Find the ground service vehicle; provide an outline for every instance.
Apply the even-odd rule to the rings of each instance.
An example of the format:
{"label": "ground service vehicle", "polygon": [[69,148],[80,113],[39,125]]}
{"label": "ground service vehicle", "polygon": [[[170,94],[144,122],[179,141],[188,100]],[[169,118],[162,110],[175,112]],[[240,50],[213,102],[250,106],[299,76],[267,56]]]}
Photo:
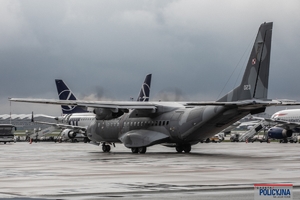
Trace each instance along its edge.
{"label": "ground service vehicle", "polygon": [[15,142],[14,137],[14,132],[16,129],[16,127],[10,124],[0,124],[0,142],[3,142],[5,144],[8,142]]}

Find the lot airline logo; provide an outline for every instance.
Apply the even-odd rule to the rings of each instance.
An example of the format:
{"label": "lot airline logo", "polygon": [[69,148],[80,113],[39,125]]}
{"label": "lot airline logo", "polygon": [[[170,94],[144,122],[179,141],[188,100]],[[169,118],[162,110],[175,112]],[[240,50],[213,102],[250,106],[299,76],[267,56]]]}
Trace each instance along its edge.
{"label": "lot airline logo", "polygon": [[275,199],[293,199],[292,191],[293,185],[294,184],[254,184],[254,200],[258,200]]}

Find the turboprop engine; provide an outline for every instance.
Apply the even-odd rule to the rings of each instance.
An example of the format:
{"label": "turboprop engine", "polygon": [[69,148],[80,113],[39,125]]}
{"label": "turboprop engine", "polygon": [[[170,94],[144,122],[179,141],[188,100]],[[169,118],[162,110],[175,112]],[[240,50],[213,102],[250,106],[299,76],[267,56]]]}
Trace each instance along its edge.
{"label": "turboprop engine", "polygon": [[61,137],[64,139],[74,139],[76,137],[77,133],[70,129],[66,129],[62,131],[64,132],[61,133]]}
{"label": "turboprop engine", "polygon": [[96,114],[96,119],[99,120],[108,120],[120,117],[121,116],[124,114],[124,111],[117,109],[107,109],[101,108],[97,108],[93,110],[94,114]]}
{"label": "turboprop engine", "polygon": [[283,128],[277,127],[273,127],[268,130],[268,135],[270,138],[279,139],[283,139],[289,137],[291,137],[293,133],[293,131],[289,129],[289,130]]}

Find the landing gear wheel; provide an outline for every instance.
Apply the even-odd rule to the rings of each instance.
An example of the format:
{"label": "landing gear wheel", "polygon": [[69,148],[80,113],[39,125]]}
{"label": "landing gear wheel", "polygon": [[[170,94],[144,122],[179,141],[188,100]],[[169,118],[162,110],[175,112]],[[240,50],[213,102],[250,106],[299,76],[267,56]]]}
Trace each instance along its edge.
{"label": "landing gear wheel", "polygon": [[186,153],[190,153],[191,149],[191,145],[186,145],[184,146],[183,147],[183,151]]}
{"label": "landing gear wheel", "polygon": [[137,154],[138,152],[138,148],[131,148],[132,153]]}
{"label": "landing gear wheel", "polygon": [[181,146],[176,146],[176,149],[177,153],[182,153],[183,149],[183,147]]}
{"label": "landing gear wheel", "polygon": [[147,149],[146,147],[139,147],[138,149],[138,153],[143,154],[145,154]]}
{"label": "landing gear wheel", "polygon": [[110,152],[111,148],[110,145],[102,145],[102,148],[103,152]]}
{"label": "landing gear wheel", "polygon": [[87,140],[90,140],[86,137],[84,137],[84,143],[88,143],[89,141]]}
{"label": "landing gear wheel", "polygon": [[110,152],[111,148],[111,146],[110,145],[106,145],[106,152]]}

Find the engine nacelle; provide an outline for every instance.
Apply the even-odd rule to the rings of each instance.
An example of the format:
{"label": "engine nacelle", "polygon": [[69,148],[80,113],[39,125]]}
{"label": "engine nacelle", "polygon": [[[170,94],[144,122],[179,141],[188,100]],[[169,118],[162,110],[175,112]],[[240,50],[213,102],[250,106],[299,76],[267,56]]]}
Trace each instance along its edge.
{"label": "engine nacelle", "polygon": [[289,130],[284,129],[279,127],[273,127],[268,130],[268,135],[270,138],[279,139],[283,139],[289,137],[291,137],[293,133],[293,131],[289,129]]}
{"label": "engine nacelle", "polygon": [[117,118],[124,114],[124,112],[118,109],[116,111],[110,110],[112,109],[97,108],[93,111],[95,115],[96,113],[96,119],[99,120],[108,120],[112,119]]}
{"label": "engine nacelle", "polygon": [[72,130],[68,129],[66,129],[61,133],[61,137],[64,139],[74,139],[76,137],[77,133]]}

